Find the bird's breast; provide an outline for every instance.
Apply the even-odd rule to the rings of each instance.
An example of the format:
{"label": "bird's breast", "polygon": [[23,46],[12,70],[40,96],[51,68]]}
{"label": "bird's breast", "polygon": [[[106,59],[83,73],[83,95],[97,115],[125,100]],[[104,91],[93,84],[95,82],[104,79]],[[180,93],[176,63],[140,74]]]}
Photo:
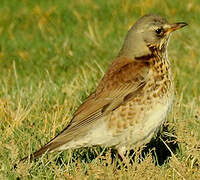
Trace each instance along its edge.
{"label": "bird's breast", "polygon": [[153,136],[154,132],[158,129],[165,119],[173,101],[173,80],[172,78],[169,64],[165,62],[155,62],[154,67],[150,69],[149,76],[146,84],[140,94],[136,96],[131,100],[125,104],[121,105],[119,108],[112,112],[109,118],[108,126],[113,132],[119,140],[120,145],[123,141],[125,144],[123,145],[129,144],[136,145],[136,144],[140,145],[148,141]]}

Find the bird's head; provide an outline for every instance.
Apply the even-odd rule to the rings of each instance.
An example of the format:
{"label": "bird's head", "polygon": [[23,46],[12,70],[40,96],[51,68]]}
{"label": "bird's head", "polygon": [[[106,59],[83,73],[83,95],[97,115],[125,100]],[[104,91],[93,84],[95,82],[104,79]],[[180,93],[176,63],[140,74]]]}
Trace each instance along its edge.
{"label": "bird's head", "polygon": [[149,55],[151,52],[150,48],[153,48],[159,50],[157,51],[165,52],[167,47],[168,41],[171,33],[176,30],[181,28],[187,25],[187,23],[181,22],[171,24],[167,22],[167,20],[160,16],[156,15],[146,15],[142,17],[132,26],[127,35],[123,46],[120,52],[121,55],[129,56],[133,58],[134,57]]}

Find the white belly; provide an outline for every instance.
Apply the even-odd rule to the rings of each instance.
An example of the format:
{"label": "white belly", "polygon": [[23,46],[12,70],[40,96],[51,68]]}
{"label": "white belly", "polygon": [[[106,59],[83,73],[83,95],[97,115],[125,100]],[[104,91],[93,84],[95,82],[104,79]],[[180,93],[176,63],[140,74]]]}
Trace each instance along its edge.
{"label": "white belly", "polygon": [[146,114],[144,119],[142,123],[135,125],[137,126],[133,128],[135,129],[127,136],[131,136],[130,138],[132,139],[132,143],[129,144],[140,146],[148,142],[152,137],[159,127],[161,126],[165,119],[168,111],[169,109],[169,105],[163,105],[159,104],[161,105],[156,105],[152,110],[147,113]]}
{"label": "white belly", "polygon": [[155,132],[161,125],[165,119],[171,104],[171,101],[170,103],[164,104],[159,104],[155,105],[153,109],[149,110],[149,112],[146,112],[144,118],[137,123],[136,125],[124,130],[119,134],[117,134],[113,133],[112,129],[109,129],[105,120],[100,120],[95,126],[90,129],[86,135],[77,139],[72,140],[66,144],[65,144],[57,149],[58,150],[74,149],[75,148],[92,146],[97,145],[101,145],[107,147],[111,147],[113,146],[117,148],[120,147],[133,148],[136,146],[140,146],[150,141]]}

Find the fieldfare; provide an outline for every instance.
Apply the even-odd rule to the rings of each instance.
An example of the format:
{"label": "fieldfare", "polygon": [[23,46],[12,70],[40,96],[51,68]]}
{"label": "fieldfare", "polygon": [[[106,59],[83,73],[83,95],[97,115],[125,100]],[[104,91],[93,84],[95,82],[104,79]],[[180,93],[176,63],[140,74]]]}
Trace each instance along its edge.
{"label": "fieldfare", "polygon": [[168,59],[167,48],[169,38],[172,32],[187,25],[186,23],[182,22],[171,24],[166,21],[163,17],[156,15],[145,15],[136,22],[127,33],[124,43],[119,53],[110,66],[94,92],[82,103],[76,111],[71,121],[63,131],[40,149],[29,156],[22,159],[23,160],[29,157],[31,160],[38,157],[47,152],[52,152],[83,147],[88,147],[96,145],[117,149],[119,155],[123,158],[126,151],[143,145],[150,141],[153,136],[162,124],[172,104],[174,93],[173,77],[172,76],[170,63]]}

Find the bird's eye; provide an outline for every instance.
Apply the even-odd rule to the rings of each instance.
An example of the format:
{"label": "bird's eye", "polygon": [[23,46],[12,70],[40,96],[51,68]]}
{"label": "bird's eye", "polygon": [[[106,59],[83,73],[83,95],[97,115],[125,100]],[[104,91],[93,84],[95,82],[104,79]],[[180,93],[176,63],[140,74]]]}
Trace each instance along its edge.
{"label": "bird's eye", "polygon": [[162,30],[163,29],[159,28],[154,31],[159,35],[161,34]]}

